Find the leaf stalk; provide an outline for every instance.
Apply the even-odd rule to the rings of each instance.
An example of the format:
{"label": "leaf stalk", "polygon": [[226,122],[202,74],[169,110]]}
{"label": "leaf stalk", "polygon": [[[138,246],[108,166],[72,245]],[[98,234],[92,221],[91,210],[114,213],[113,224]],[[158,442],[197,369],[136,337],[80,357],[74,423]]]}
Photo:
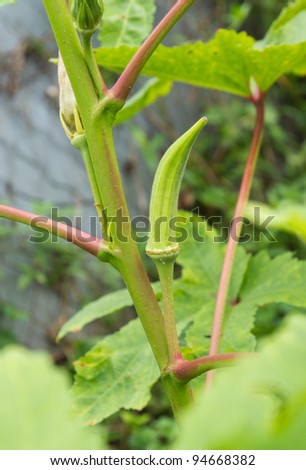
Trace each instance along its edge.
{"label": "leaf stalk", "polygon": [[102,239],[94,237],[89,234],[49,218],[4,205],[0,205],[0,217],[21,223],[37,229],[42,229],[72,243],[87,252],[102,259],[104,254],[106,255],[110,253],[110,249],[107,243]]}
{"label": "leaf stalk", "polygon": [[[227,246],[217,295],[210,346],[209,355],[214,357],[218,352],[222,329],[223,320],[227,302],[230,282],[237,248],[242,229],[242,221],[246,204],[247,204],[249,196],[258,155],[262,139],[264,124],[264,97],[259,95],[257,99],[252,98],[256,108],[256,117],[250,150],[247,160],[235,210],[234,223],[232,223]],[[214,372],[212,371],[207,374],[207,385],[211,382]]]}
{"label": "leaf stalk", "polygon": [[182,359],[177,360],[172,370],[177,379],[185,383],[186,383],[197,377],[206,373],[207,372],[221,368],[233,366],[235,365],[235,361],[244,357],[248,357],[253,354],[247,353],[229,353],[227,354],[210,355],[208,356],[202,357],[189,361]]}
{"label": "leaf stalk", "polygon": [[148,60],[161,42],[178,21],[191,6],[195,0],[178,0],[174,6],[170,10],[155,28],[149,36],[140,47],[124,70],[111,90],[112,95],[119,101],[125,101],[127,98],[141,71]]}

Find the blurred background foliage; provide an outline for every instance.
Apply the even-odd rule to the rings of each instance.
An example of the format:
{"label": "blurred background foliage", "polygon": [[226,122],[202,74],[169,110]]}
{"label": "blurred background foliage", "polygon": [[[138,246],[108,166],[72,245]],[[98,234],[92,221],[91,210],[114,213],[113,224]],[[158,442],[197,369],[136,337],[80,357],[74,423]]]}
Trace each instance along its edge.
{"label": "blurred background foliage", "polygon": [[[245,100],[219,92],[196,89],[183,85],[174,84],[169,96],[158,100],[155,105],[143,110],[141,126],[138,115],[127,124],[133,147],[145,163],[152,178],[158,161],[168,146],[187,125],[184,116],[187,107],[192,116],[195,112],[189,107],[196,102],[196,112],[206,115],[209,120],[207,129],[198,140],[191,157],[184,180],[180,200],[180,208],[187,210],[198,208],[201,215],[206,217],[220,215],[228,226],[232,216],[248,150],[254,121],[254,109]],[[101,295],[101,283],[104,290],[114,290],[121,282],[114,272],[105,265],[101,266],[94,260],[85,260],[83,254],[64,243],[31,246],[32,264],[20,262],[20,274],[16,282],[18,290],[25,290],[32,284],[45,286],[57,292],[68,306],[68,313],[63,309],[56,324],[46,332],[50,339],[50,349],[54,362],[65,368],[72,374],[72,362],[92,346],[97,338],[114,331],[134,315],[128,308],[123,314],[117,314],[96,322],[79,335],[70,336],[59,345],[55,347],[55,337],[60,325],[66,320],[72,307],[76,309]],[[304,79],[291,76],[281,78],[268,94],[266,105],[266,123],[263,143],[252,191],[252,200],[267,204],[276,210],[281,202],[290,205],[306,205],[306,145],[305,140],[306,84]],[[219,27],[224,27],[246,32],[260,40],[287,1],[250,0],[246,1],[208,0],[195,3],[192,14],[187,14],[166,40],[166,44],[174,45],[198,39],[208,41]],[[153,388],[153,399],[142,412],[121,411],[106,421],[103,426],[107,431],[108,447],[119,449],[163,449],[173,442],[177,433],[166,398],[159,383]],[[277,241],[272,243],[264,239],[259,243],[249,242],[246,248],[253,252],[267,248],[273,255],[288,250],[295,252],[300,258],[305,259],[306,251],[305,239],[277,228],[272,230]],[[11,328],[12,322],[21,322],[30,315],[20,307],[9,302],[0,301],[0,347],[18,341]],[[273,332],[291,311],[285,304],[268,306],[259,310],[254,331],[257,337],[261,338]],[[11,224],[0,224],[0,241],[13,236],[17,243],[24,243],[24,229]],[[156,18],[160,18],[173,2],[159,0]],[[125,171],[134,171],[132,158],[131,165]],[[47,212],[41,208],[36,208],[36,212]],[[181,129],[177,129],[177,119],[181,125]],[[69,209],[65,208],[65,215],[69,215]],[[174,123],[173,112],[178,117]]]}

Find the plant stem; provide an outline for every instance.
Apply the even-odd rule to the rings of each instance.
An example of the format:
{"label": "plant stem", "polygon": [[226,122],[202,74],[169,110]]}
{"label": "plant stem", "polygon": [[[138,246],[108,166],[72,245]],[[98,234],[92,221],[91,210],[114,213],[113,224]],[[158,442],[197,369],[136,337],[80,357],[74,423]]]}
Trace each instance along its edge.
{"label": "plant stem", "polygon": [[103,239],[96,238],[89,234],[76,229],[67,225],[45,217],[4,205],[0,205],[0,217],[19,222],[32,227],[42,229],[56,235],[61,238],[72,243],[80,248],[97,257],[104,251],[108,251],[109,250],[108,246]]}
{"label": "plant stem", "polygon": [[190,385],[181,381],[177,379],[172,370],[162,374],[162,381],[170,401],[173,412],[177,422],[179,422],[182,410],[185,410],[189,405],[193,403],[193,399],[192,392]]}
{"label": "plant stem", "polygon": [[[170,360],[164,320],[147,275],[136,244],[131,235],[131,225],[113,143],[112,126],[115,115],[122,103],[115,99],[111,91],[107,95],[102,102],[99,114],[95,114],[99,101],[78,39],[74,29],[71,17],[63,0],[43,0],[56,39],[77,101],[88,144],[93,170],[103,203],[103,207],[112,219],[109,227],[114,245],[120,253],[120,258],[116,257],[116,267],[120,271],[129,291],[155,357],[162,374],[169,364]],[[166,389],[174,411],[178,407],[186,407],[190,402],[190,391],[189,386],[178,382],[172,373],[167,372]],[[179,0],[177,4],[181,15],[192,2]],[[136,79],[141,67],[132,75]],[[154,50],[156,46],[150,48],[149,56]],[[121,232],[119,237],[118,230]]]}
{"label": "plant stem", "polygon": [[72,138],[71,143],[75,148],[79,150],[83,157],[85,166],[90,184],[94,200],[94,202],[97,212],[99,220],[102,226],[102,232],[106,240],[107,232],[107,222],[104,217],[103,207],[103,203],[99,188],[96,177],[93,167],[89,150],[87,142],[86,134],[82,134],[76,136]]}
{"label": "plant stem", "polygon": [[86,131],[93,166],[109,221],[114,245],[121,251],[121,264],[119,268],[133,299],[137,311],[142,322],[160,367],[163,368],[168,365],[169,355],[166,337],[164,331],[165,327],[163,317],[144,268],[135,242],[132,238],[130,220],[116,158],[111,127],[105,121],[102,127],[102,132],[98,121],[93,121]]}
{"label": "plant stem", "polygon": [[165,325],[167,340],[169,348],[170,360],[170,364],[174,364],[181,355],[180,347],[178,338],[177,333],[175,316],[173,294],[173,281],[174,261],[170,260],[164,261],[160,260],[155,262],[157,268],[162,289],[162,294],[163,312],[165,321]]}
{"label": "plant stem", "polygon": [[94,56],[92,44],[92,36],[88,34],[82,34],[82,42],[83,46],[84,54],[91,76],[99,99],[103,98],[107,94],[108,90],[106,85],[102,77]]}
{"label": "plant stem", "polygon": [[193,3],[196,0],[178,0],[176,3],[156,27],[135,54],[111,90],[111,92],[115,99],[121,101],[125,101],[129,94],[142,69],[152,54],[167,34]]}
{"label": "plant stem", "polygon": [[[256,107],[256,120],[250,149],[242,181],[236,206],[234,218],[231,228],[221,275],[216,302],[209,353],[210,357],[218,353],[223,321],[228,295],[229,288],[233,267],[235,255],[242,229],[242,220],[246,204],[248,200],[254,172],[261,143],[264,124],[264,101],[263,97],[259,97],[259,99],[254,103]],[[214,372],[212,371],[207,374],[207,385],[211,382]]]}
{"label": "plant stem", "polygon": [[234,361],[240,358],[247,357],[252,354],[246,353],[230,353],[228,354],[222,354],[218,355],[201,357],[191,361],[187,361],[182,359],[177,361],[172,369],[177,379],[184,382],[188,382],[197,377],[209,371],[214,369],[226,367],[234,365]]}

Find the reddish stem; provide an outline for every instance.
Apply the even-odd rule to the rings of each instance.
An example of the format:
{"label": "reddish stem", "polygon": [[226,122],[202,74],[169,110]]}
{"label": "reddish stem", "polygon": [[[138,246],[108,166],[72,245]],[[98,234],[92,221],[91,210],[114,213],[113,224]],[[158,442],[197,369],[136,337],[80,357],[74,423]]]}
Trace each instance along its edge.
{"label": "reddish stem", "polygon": [[131,60],[113,87],[110,91],[112,96],[120,101],[125,101],[129,94],[142,69],[157,47],[172,28],[183,15],[189,7],[193,4],[195,0],[178,0],[176,3],[160,22],[141,46]]}
{"label": "reddish stem", "polygon": [[28,212],[0,204],[0,217],[19,222],[35,228],[40,228],[56,235],[61,238],[73,243],[73,244],[97,257],[107,246],[103,239],[96,238],[89,234],[54,220]]}
{"label": "reddish stem", "polygon": [[230,354],[211,355],[203,357],[190,361],[186,361],[182,359],[177,360],[172,370],[177,379],[184,382],[188,382],[193,379],[207,372],[215,369],[220,368],[226,367],[234,365],[234,360],[245,357],[251,355],[247,353],[228,353]]}
{"label": "reddish stem", "polygon": [[[257,158],[261,142],[264,124],[264,100],[261,95],[257,100],[253,100],[256,107],[256,121],[249,153],[241,185],[237,203],[233,222],[231,228],[223,266],[219,286],[216,302],[212,331],[209,355],[215,355],[218,353],[223,321],[228,295],[229,287],[235,255],[242,229],[242,219],[244,212],[245,206],[248,200],[254,172],[256,166]],[[211,382],[214,372],[212,371],[207,374],[207,385]]]}

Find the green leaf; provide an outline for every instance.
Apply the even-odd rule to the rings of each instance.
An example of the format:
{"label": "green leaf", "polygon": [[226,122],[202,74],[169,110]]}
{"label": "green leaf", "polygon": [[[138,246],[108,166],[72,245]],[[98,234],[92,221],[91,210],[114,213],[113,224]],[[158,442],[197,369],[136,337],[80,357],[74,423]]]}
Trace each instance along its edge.
{"label": "green leaf", "polygon": [[[92,424],[99,422],[122,408],[139,410],[145,406],[150,398],[150,390],[152,386],[159,378],[159,373],[155,360],[139,320],[133,320],[118,332],[105,338],[100,342],[83,357],[75,363],[76,371],[76,380],[73,388],[74,410]],[[183,335],[185,331],[206,307],[210,306],[207,330],[207,335],[210,335],[213,310],[212,300],[215,296],[222,265],[224,250],[224,246],[213,242],[213,235],[211,230],[207,230],[206,223],[202,223],[199,228],[199,234],[207,237],[207,243],[198,243],[194,241],[191,233],[182,245],[179,261],[183,268],[183,278],[175,282],[175,306],[178,334]],[[231,299],[236,297],[239,290],[248,261],[248,256],[239,248],[235,268],[237,273],[230,287]],[[154,289],[156,293],[160,293],[160,284],[155,284]],[[192,223],[186,228],[192,233]],[[114,292],[113,304],[117,301]],[[191,354],[197,355],[194,349]]]}
{"label": "green leaf", "polygon": [[8,4],[12,4],[16,2],[16,0],[0,0],[0,7],[3,6],[7,5]]}
{"label": "green leaf", "polygon": [[0,356],[1,379],[0,386],[0,449],[11,450],[42,450],[97,449],[101,448],[102,440],[98,433],[85,428],[70,414],[69,387],[68,376],[62,371],[55,367],[46,353],[38,352],[31,352],[19,346],[8,346],[1,351]]}
{"label": "green leaf", "polygon": [[[130,323],[118,332],[104,339],[76,363],[77,374],[74,388],[75,410],[89,421],[96,423],[122,408],[141,409],[149,400],[151,387],[160,376],[140,322],[137,320]],[[251,259],[240,245],[238,249],[229,291],[229,296],[220,348],[221,352],[233,352],[254,351],[256,344],[252,331],[257,308],[263,305],[282,302],[298,307],[306,307],[305,281],[306,277],[306,262],[295,259],[289,254],[279,256],[273,259],[264,251]],[[174,282],[175,308],[178,332],[186,359],[208,354],[216,296],[225,252],[225,245],[218,240],[218,235],[204,221],[193,216],[193,222],[188,222],[191,214],[181,213],[186,219],[187,238],[181,245],[178,262],[182,267],[182,277]],[[158,283],[155,288],[155,292],[161,291]]]}
{"label": "green leaf", "polygon": [[295,259],[290,252],[279,256],[271,260],[266,252],[261,252],[250,260],[248,268],[240,294],[241,301],[246,303],[260,306],[265,305],[270,303],[281,302],[298,307],[306,307],[306,294],[305,290],[306,270],[306,262]]}
{"label": "green leaf", "polygon": [[[240,260],[236,257],[236,267],[234,268],[232,282],[236,281],[239,274],[243,276],[238,283],[241,287],[234,291],[236,296],[230,294],[228,303],[220,348],[220,353],[233,352],[252,351],[255,347],[255,339],[252,332],[255,317],[258,307],[274,303],[285,303],[297,307],[306,307],[305,281],[306,277],[306,263],[293,258],[291,253],[281,255],[271,260],[267,252],[261,252],[249,260],[247,269],[243,269],[243,255]],[[193,318],[193,323],[186,333],[187,354],[192,352],[197,356],[208,353],[214,308],[214,303],[211,299],[217,295],[211,292],[210,302],[207,301],[207,295],[204,291],[205,287],[205,276],[201,276],[204,280],[202,293],[200,286],[201,273],[198,259],[204,260],[205,266],[211,266],[214,261],[216,271],[221,268],[221,261],[217,262],[217,253],[213,258],[210,254],[210,260],[205,263],[204,250],[200,248],[198,252],[198,257],[193,259],[190,265],[192,276],[198,279],[198,289],[194,291],[194,297],[199,296],[198,304],[202,301],[202,307]],[[217,274],[211,279],[211,283],[220,278]],[[235,306],[235,298],[238,302]],[[195,301],[190,298],[190,302]]]}
{"label": "green leaf", "polygon": [[153,23],[155,10],[155,5],[154,0],[104,0],[104,13],[101,30],[99,37],[104,47],[117,47],[122,45],[137,46],[148,36],[151,31]]}
{"label": "green leaf", "polygon": [[138,113],[143,109],[149,106],[155,102],[159,97],[167,95],[170,91],[172,86],[172,82],[159,79],[153,78],[146,83],[143,87],[130,98],[116,116],[115,125],[120,124],[130,119]]}
{"label": "green leaf", "polygon": [[[185,346],[184,350],[186,358],[208,354],[210,341],[215,303],[225,252],[225,244],[220,242],[218,235],[204,222],[195,218],[193,227],[189,227],[189,235],[186,241],[182,246],[181,252],[178,258],[178,263],[183,267],[182,278],[176,285],[176,312],[185,315],[187,306],[189,325],[185,332]],[[229,352],[252,351],[255,346],[255,340],[251,333],[255,316],[255,308],[240,311],[240,305],[233,306],[238,298],[241,287],[249,262],[249,257],[241,247],[239,247],[235,259],[233,274],[230,285],[226,320],[221,343],[221,352]]]}
{"label": "green leaf", "polygon": [[[95,301],[88,304],[79,311],[62,326],[57,337],[57,341],[60,341],[67,333],[75,333],[81,331],[84,326],[91,322],[114,313],[124,308],[133,306],[133,302],[127,289],[122,289],[103,296]],[[157,282],[152,284],[152,287],[157,297],[161,291],[160,284]]]}
{"label": "green leaf", "polygon": [[[181,243],[181,250],[177,262],[183,267],[182,276],[183,281],[188,285],[198,286],[202,291],[205,298],[212,300],[217,292],[225,251],[225,243],[221,241],[219,234],[211,227],[206,223],[205,219],[192,215],[186,212],[179,212],[188,222],[185,226],[187,233],[186,240]],[[229,291],[229,302],[234,301],[238,295],[246,269],[249,257],[245,252],[242,247],[238,247],[235,270],[235,274],[232,278]]]}
{"label": "green leaf", "polygon": [[83,417],[91,424],[95,424],[122,408],[140,410],[147,404],[150,398],[150,389],[159,377],[159,370],[142,327],[138,319],[132,321],[118,332],[105,338],[101,341],[83,357],[74,364],[77,372],[72,392],[75,413]]}
{"label": "green leaf", "polygon": [[290,44],[291,45],[306,42],[306,0],[297,0],[297,1],[289,3],[282,11],[278,18],[273,23],[262,41],[257,43],[261,48],[270,45]]}
{"label": "green leaf", "polygon": [[[267,91],[281,75],[295,71],[296,67],[305,59],[305,44],[288,45],[288,44],[268,46],[261,50],[255,48],[255,39],[249,36],[244,32],[239,33],[227,30],[218,30],[214,38],[207,43],[198,42],[174,47],[159,46],[144,68],[142,74],[157,77],[167,80],[177,81],[201,87],[216,89],[235,94],[244,97],[250,97],[250,80],[254,79],[262,92]],[[108,49],[102,48],[96,50],[96,57],[99,64],[118,73],[125,67],[138,48],[121,47]]]}
{"label": "green leaf", "polygon": [[133,303],[129,293],[126,289],[123,289],[104,296],[95,301],[88,304],[79,311],[61,327],[57,337],[57,341],[61,340],[65,335],[71,332],[78,332],[87,324],[97,319],[102,318],[126,307],[132,306]]}
{"label": "green leaf", "polygon": [[304,316],[292,316],[286,324],[280,331],[267,341],[261,352],[253,358],[246,359],[238,363],[234,369],[229,369],[218,373],[209,393],[202,394],[201,398],[192,411],[186,416],[181,424],[181,435],[174,447],[181,449],[306,449],[305,429],[306,425],[306,376],[305,371],[306,349],[306,320]]}

